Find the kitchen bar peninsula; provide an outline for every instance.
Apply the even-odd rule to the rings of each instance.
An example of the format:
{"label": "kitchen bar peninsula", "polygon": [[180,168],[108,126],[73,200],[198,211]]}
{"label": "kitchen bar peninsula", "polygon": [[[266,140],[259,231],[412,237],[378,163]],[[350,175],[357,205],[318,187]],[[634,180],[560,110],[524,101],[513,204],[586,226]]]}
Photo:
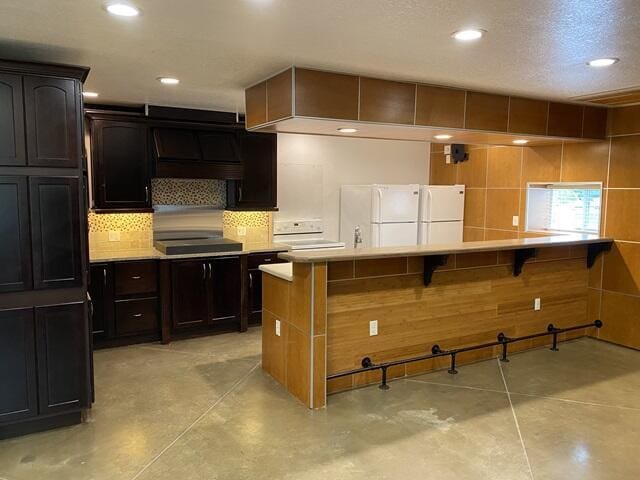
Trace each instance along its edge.
{"label": "kitchen bar peninsula", "polygon": [[[562,328],[587,324],[597,319],[598,312],[591,308],[596,291],[587,287],[600,279],[599,269],[592,267],[602,251],[611,248],[612,239],[589,235],[557,235],[513,240],[467,242],[458,244],[288,252],[278,256],[292,263],[290,274],[280,266],[272,272],[272,266],[263,266],[263,300],[262,365],[264,370],[310,408],[324,408],[328,394],[380,381],[381,370],[361,372],[327,380],[331,376],[361,368],[363,359],[367,357],[376,364],[428,355],[435,344],[444,350],[495,342],[499,332],[510,338],[544,332],[549,324]],[[448,358],[442,357],[395,365],[387,370],[389,379],[421,373],[448,365]],[[458,365],[497,355],[501,350],[499,345],[458,354]],[[510,352],[551,343],[551,337],[539,337],[510,345]],[[558,335],[559,340],[593,334],[596,329],[585,328]],[[541,308],[534,310],[535,298],[540,298]]]}

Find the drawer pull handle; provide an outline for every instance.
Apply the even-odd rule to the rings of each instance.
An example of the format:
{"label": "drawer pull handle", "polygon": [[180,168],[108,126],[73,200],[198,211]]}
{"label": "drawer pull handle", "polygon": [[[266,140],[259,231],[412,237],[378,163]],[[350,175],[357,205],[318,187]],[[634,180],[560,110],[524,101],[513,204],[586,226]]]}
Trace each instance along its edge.
{"label": "drawer pull handle", "polygon": [[141,276],[135,275],[137,276],[134,276],[130,277],[134,280],[138,280],[141,279]]}
{"label": "drawer pull handle", "polygon": [[143,316],[143,314],[141,313],[137,313],[139,314],[134,314],[133,317],[138,318]]}
{"label": "drawer pull handle", "polygon": [[267,258],[263,260],[265,261],[263,262],[271,262],[272,260],[273,259]]}

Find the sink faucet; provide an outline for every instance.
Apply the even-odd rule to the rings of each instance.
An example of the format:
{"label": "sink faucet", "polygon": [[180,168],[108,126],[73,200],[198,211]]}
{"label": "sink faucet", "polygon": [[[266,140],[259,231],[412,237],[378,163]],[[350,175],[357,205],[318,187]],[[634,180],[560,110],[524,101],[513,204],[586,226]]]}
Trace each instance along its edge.
{"label": "sink faucet", "polygon": [[362,235],[361,230],[359,226],[355,226],[354,237],[354,249],[358,248],[358,245],[362,243]]}

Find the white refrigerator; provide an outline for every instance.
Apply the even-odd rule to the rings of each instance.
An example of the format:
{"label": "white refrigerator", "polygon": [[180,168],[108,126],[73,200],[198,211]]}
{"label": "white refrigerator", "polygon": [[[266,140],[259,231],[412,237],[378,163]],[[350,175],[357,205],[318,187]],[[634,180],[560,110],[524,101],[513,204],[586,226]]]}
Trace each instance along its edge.
{"label": "white refrigerator", "polygon": [[419,184],[410,185],[349,185],[341,187],[340,207],[340,241],[345,243],[347,248],[354,248],[354,243],[356,227],[360,230],[362,242],[359,246],[364,247],[375,247],[415,245],[417,241],[419,200]]}
{"label": "white refrigerator", "polygon": [[465,185],[455,185],[437,186],[425,185],[420,187],[420,198],[418,244],[430,244],[457,243],[463,241],[463,229]]}

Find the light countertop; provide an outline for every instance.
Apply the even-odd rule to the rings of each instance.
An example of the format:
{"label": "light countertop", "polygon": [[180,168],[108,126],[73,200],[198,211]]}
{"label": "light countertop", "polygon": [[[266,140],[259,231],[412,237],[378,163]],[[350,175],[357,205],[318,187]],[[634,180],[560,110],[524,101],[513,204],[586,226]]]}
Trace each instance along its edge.
{"label": "light countertop", "polygon": [[292,251],[278,254],[279,258],[291,262],[307,263],[341,261],[357,259],[367,259],[412,256],[421,256],[466,253],[488,251],[516,250],[527,248],[537,248],[561,246],[574,246],[601,243],[611,243],[614,239],[595,235],[575,235],[558,235],[542,237],[507,240],[465,242],[446,244],[416,245],[399,247],[362,248],[358,249],[329,249],[317,251]]}
{"label": "light countertop", "polygon": [[292,263],[281,263],[279,264],[272,264],[260,265],[259,268],[261,271],[282,279],[287,281],[292,282],[293,278],[293,272]]}
{"label": "light countertop", "polygon": [[253,253],[276,252],[284,252],[288,251],[289,247],[285,245],[276,243],[247,243],[243,245],[242,250],[234,251],[172,255],[167,255],[153,248],[98,252],[90,250],[90,263],[122,261],[149,260],[182,259],[187,258],[209,258],[223,256],[252,254]]}

